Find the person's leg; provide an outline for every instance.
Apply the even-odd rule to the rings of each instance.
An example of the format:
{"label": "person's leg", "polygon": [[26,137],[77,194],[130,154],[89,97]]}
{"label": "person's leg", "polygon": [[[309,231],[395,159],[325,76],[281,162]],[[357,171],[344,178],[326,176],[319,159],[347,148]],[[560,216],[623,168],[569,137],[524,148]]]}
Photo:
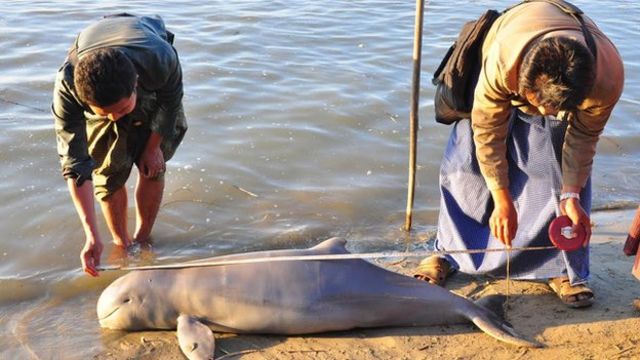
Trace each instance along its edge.
{"label": "person's leg", "polygon": [[115,245],[123,247],[130,245],[131,241],[127,228],[127,191],[125,186],[122,186],[114,192],[99,201],[105,219],[112,236],[113,241]]}
{"label": "person's leg", "polygon": [[[491,194],[479,169],[477,160],[475,156],[475,148],[470,121],[462,120],[454,125],[441,163],[439,180],[440,190],[440,209],[437,232],[434,246],[437,251],[455,250],[480,249],[487,247],[490,231],[488,225],[488,219],[492,209]],[[482,258],[473,254],[464,254],[460,253],[446,256],[446,260],[452,267],[464,273],[476,274],[482,265]]]}
{"label": "person's leg", "polygon": [[164,187],[164,176],[162,175],[152,179],[144,177],[139,171],[135,194],[136,204],[136,229],[134,235],[134,241],[142,243],[148,241],[159,210],[162,199]]}
{"label": "person's leg", "polygon": [[[579,308],[591,306],[594,301],[594,295],[593,290],[588,287],[587,279],[589,278],[589,246],[569,252],[563,252],[563,262],[566,268],[562,275],[553,278],[549,280],[549,286],[558,296],[565,305],[574,308]],[[562,151],[564,144],[564,138],[566,133],[567,123],[563,121],[554,121],[548,119],[549,127],[556,158],[557,169],[555,176],[557,180],[556,188],[558,193],[561,186],[561,167]],[[589,215],[591,211],[591,179],[588,180],[580,194],[580,201],[583,208]]]}
{"label": "person's leg", "polygon": [[[465,119],[454,124],[451,133],[440,168],[440,176],[439,181],[441,193],[437,235],[435,242],[435,250],[453,250],[477,249],[485,246],[488,233],[488,226],[484,225],[482,220],[485,216],[490,198],[490,193],[480,172],[475,157],[475,150],[470,122]],[[442,286],[450,275],[457,269],[463,272],[475,273],[477,268],[470,254],[461,254],[454,258],[435,255],[423,259],[414,271],[414,277]]]}
{"label": "person's leg", "polygon": [[[143,176],[138,168],[138,176],[135,193],[136,205],[136,228],[133,240],[139,243],[144,243],[150,241],[150,235],[158,213],[162,199],[165,182],[164,177],[164,173],[152,179]],[[185,115],[181,104],[175,119],[175,128],[174,136],[163,140],[161,148],[165,162],[171,159],[182,140],[187,129],[187,125]],[[134,126],[132,132],[136,133],[131,135],[131,150],[137,164],[150,134],[150,129],[142,127],[138,127]],[[141,107],[144,101],[149,101],[148,108],[153,109],[155,105],[155,98],[149,98],[138,101]],[[155,113],[157,109],[148,111],[149,114]]]}

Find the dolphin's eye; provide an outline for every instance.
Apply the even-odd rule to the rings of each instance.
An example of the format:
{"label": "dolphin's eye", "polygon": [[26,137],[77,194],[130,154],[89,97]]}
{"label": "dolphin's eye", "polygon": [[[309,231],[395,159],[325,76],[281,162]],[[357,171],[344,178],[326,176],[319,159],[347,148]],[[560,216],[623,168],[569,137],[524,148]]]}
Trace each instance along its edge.
{"label": "dolphin's eye", "polygon": [[129,298],[127,298],[123,300],[123,303],[128,303],[132,300]]}

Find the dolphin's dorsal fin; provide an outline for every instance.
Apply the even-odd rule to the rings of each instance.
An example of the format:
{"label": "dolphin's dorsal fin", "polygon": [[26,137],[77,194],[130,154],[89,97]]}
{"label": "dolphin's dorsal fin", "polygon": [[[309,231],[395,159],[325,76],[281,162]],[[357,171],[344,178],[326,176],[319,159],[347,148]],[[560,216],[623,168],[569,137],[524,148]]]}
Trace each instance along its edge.
{"label": "dolphin's dorsal fin", "polygon": [[182,314],[177,318],[177,333],[179,345],[185,356],[190,360],[213,360],[215,348],[215,341],[212,330],[207,326],[194,317]]}
{"label": "dolphin's dorsal fin", "polygon": [[349,253],[345,247],[347,242],[344,238],[338,237],[335,237],[328,239],[317,245],[309,249],[315,253],[326,254],[340,254]]}

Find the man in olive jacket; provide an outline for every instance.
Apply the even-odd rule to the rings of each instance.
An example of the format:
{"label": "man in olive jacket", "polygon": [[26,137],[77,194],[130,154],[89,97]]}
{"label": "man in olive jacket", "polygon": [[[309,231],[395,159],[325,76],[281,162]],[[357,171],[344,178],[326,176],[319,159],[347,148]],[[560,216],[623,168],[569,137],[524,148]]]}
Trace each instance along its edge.
{"label": "man in olive jacket", "polygon": [[[85,232],[86,241],[80,257],[84,271],[96,277],[103,246],[96,222],[93,196],[98,199],[114,242],[117,246],[126,247],[134,243],[148,241],[162,199],[166,162],[171,158],[185,134],[187,127],[182,104],[183,91],[182,72],[177,53],[172,45],[174,35],[167,31],[160,17],[138,17],[126,14],[105,17],[86,28],[78,35],[56,77],[52,109],[54,117],[58,151],[64,177]],[[134,235],[130,236],[127,227],[127,193],[125,184],[134,165],[138,168],[138,178],[135,191],[136,209],[136,226]]]}

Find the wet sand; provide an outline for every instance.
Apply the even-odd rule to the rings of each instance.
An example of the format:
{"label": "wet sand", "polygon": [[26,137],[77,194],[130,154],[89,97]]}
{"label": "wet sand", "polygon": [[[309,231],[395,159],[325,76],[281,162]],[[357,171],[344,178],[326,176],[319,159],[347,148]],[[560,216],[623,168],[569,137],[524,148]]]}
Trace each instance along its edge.
{"label": "wet sand", "polygon": [[[500,342],[483,333],[472,325],[458,325],[415,328],[386,328],[296,337],[217,334],[216,358],[230,359],[458,359],[635,359],[640,357],[640,333],[640,313],[633,306],[634,299],[640,295],[640,284],[631,274],[633,259],[622,254],[622,247],[629,224],[634,214],[634,210],[618,210],[595,213],[592,218],[595,224],[591,256],[592,277],[590,284],[596,295],[596,302],[591,308],[575,310],[562,305],[559,300],[543,282],[511,281],[506,318],[523,337],[537,340],[546,346],[541,349],[518,348]],[[126,333],[102,330],[106,350],[94,355],[94,359],[184,359],[178,347],[175,331],[161,331]],[[475,298],[497,293],[506,294],[507,281],[478,276],[455,274],[446,286],[451,290]],[[417,262],[409,261],[386,267],[394,271],[409,274]]]}

